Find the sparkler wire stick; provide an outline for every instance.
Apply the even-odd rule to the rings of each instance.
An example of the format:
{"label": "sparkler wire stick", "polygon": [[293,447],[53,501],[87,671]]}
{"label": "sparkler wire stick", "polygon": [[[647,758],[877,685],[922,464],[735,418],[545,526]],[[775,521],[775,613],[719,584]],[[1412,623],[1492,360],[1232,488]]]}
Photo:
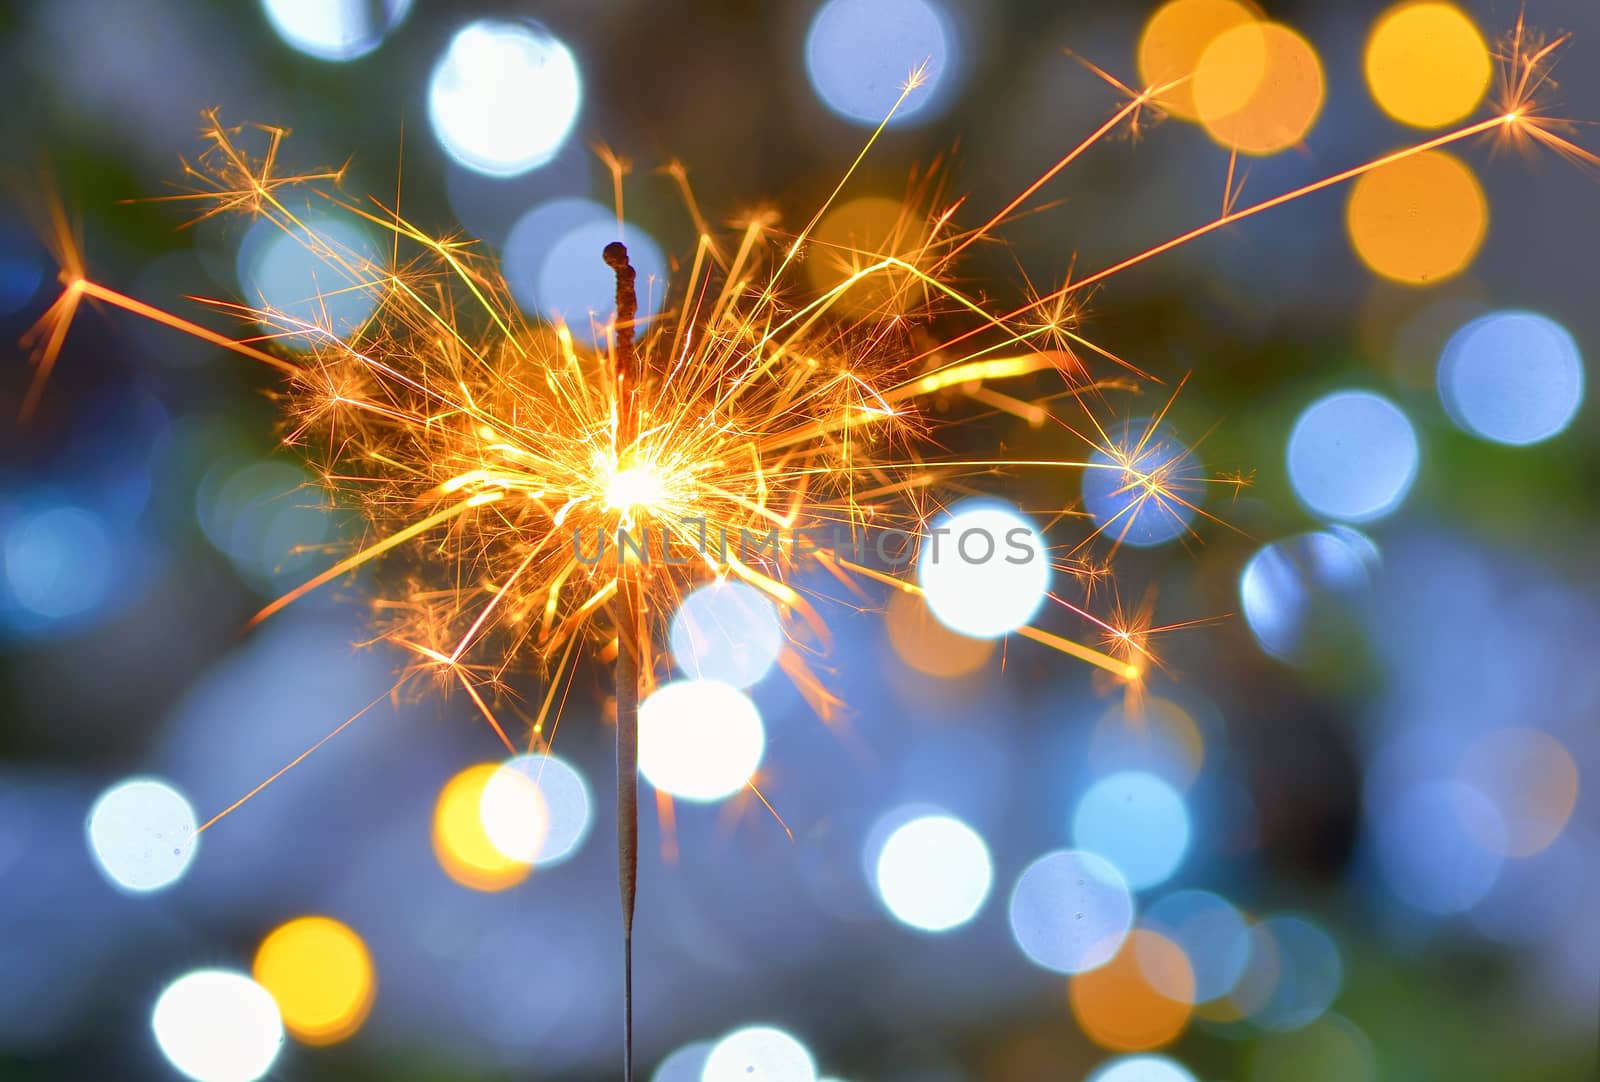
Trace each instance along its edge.
{"label": "sparkler wire stick", "polygon": [[[625,561],[619,551],[619,588],[617,596],[617,657],[615,662],[617,835],[624,955],[624,1082],[633,1082],[632,928],[637,890],[638,850],[638,798],[637,785],[639,680],[637,611],[635,593],[626,575]],[[617,448],[619,455],[633,441],[635,426],[632,401],[640,377],[634,326],[637,311],[636,274],[623,243],[614,241],[603,250],[603,258],[616,274],[616,313],[614,354],[617,420]]]}

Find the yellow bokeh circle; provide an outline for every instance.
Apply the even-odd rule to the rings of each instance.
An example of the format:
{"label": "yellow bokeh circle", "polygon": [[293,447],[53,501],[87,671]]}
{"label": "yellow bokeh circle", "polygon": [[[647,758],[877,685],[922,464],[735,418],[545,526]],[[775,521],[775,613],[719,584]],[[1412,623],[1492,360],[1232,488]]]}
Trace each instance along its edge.
{"label": "yellow bokeh circle", "polygon": [[1069,983],[1069,1004],[1082,1032],[1103,1048],[1121,1052],[1150,1051],[1174,1042],[1185,1030],[1192,1014],[1195,991],[1194,973],[1185,952],[1176,943],[1152,931],[1136,930],[1130,934],[1118,954],[1102,967],[1073,976]]}
{"label": "yellow bokeh circle", "polygon": [[1256,11],[1239,0],[1171,0],[1152,14],[1145,26],[1138,46],[1137,61],[1141,84],[1146,87],[1168,87],[1152,99],[1161,107],[1184,119],[1194,120],[1199,116],[1195,102],[1193,80],[1200,59],[1210,44],[1225,31],[1257,20]]}
{"label": "yellow bokeh circle", "polygon": [[1323,68],[1314,47],[1302,36],[1280,23],[1253,22],[1233,27],[1215,37],[1200,58],[1193,81],[1195,106],[1200,121],[1215,141],[1245,154],[1264,157],[1300,143],[1316,122],[1324,102],[1326,89]]}
{"label": "yellow bokeh circle", "polygon": [[435,807],[433,841],[436,857],[447,874],[457,882],[472,889],[487,892],[503,890],[522,882],[530,873],[532,864],[509,857],[496,846],[485,829],[482,812],[484,791],[498,769],[497,763],[483,763],[465,769],[450,779],[441,792]]}
{"label": "yellow bokeh circle", "polygon": [[887,635],[894,650],[908,666],[927,675],[950,679],[966,676],[982,668],[995,651],[995,640],[969,638],[952,631],[937,620],[921,597],[907,592],[896,592],[889,600],[885,617]]}
{"label": "yellow bokeh circle", "polygon": [[1453,4],[1431,0],[1398,4],[1379,19],[1370,36],[1365,50],[1365,70],[1368,87],[1380,107],[1396,121],[1419,128],[1438,128],[1457,122],[1475,112],[1488,90],[1494,70],[1489,47],[1473,20]]}
{"label": "yellow bokeh circle", "polygon": [[1357,254],[1374,273],[1391,280],[1412,285],[1428,285],[1443,281],[1468,268],[1487,235],[1489,216],[1486,196],[1473,171],[1465,163],[1444,151],[1432,151],[1397,160],[1361,177],[1352,190],[1347,207],[1347,230]]}
{"label": "yellow bokeh circle", "polygon": [[286,1029],[297,1039],[310,1045],[330,1045],[346,1039],[358,1031],[370,1012],[377,991],[371,956],[360,936],[341,922],[322,916],[308,916],[289,921],[271,932],[259,946],[253,965],[253,979],[270,993],[278,1006]]}

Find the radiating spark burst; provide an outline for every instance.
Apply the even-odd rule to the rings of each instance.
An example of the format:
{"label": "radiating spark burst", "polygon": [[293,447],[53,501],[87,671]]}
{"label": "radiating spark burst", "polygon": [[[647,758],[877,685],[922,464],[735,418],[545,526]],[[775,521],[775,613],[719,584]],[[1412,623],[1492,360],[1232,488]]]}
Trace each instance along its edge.
{"label": "radiating spark burst", "polygon": [[[1127,92],[1127,103],[978,228],[955,226],[960,201],[942,205],[926,180],[882,250],[842,250],[811,235],[885,125],[802,229],[785,237],[764,217],[724,240],[707,227],[680,166],[669,167],[700,234],[670,316],[637,324],[624,302],[621,320],[596,330],[599,349],[564,325],[533,321],[515,305],[495,263],[464,237],[433,237],[383,201],[342,195],[343,169],[296,175],[279,172],[282,129],[229,127],[209,113],[203,154],[184,169],[200,218],[232,212],[270,221],[306,247],[324,267],[310,320],[264,304],[209,301],[263,331],[233,340],[89,280],[62,215],[52,223],[65,290],[29,335],[37,370],[23,408],[30,412],[85,298],[123,308],[281,370],[286,442],[306,454],[324,487],[363,512],[368,534],[343,559],[262,609],[259,620],[373,562],[386,565],[373,604],[377,637],[407,652],[402,684],[421,680],[461,689],[508,749],[548,742],[584,648],[617,662],[621,821],[632,821],[633,773],[622,749],[639,698],[667,668],[656,648],[680,597],[707,579],[737,577],[778,604],[790,642],[779,663],[825,720],[842,706],[813,670],[830,637],[793,547],[737,544],[816,525],[854,535],[895,528],[917,536],[948,501],[1008,473],[1115,467],[1130,498],[1126,513],[1055,548],[1054,563],[1069,588],[1050,595],[1079,634],[1028,626],[1017,633],[1093,665],[1133,695],[1156,660],[1151,598],[1127,613],[1107,581],[1120,530],[1145,510],[1201,512],[1168,473],[1169,458],[1148,466],[1143,431],[1111,437],[1106,396],[1149,379],[1134,365],[1081,336],[1082,308],[1091,290],[1119,273],[1233,224],[1410,157],[1482,135],[1533,141],[1594,165],[1534,100],[1547,87],[1554,46],[1538,45],[1520,23],[1503,57],[1502,95],[1495,115],[1242,208],[1243,181],[1230,166],[1219,217],[1089,275],[1073,276],[999,317],[953,284],[957,257],[1023,213],[1050,181],[1109,135],[1138,127],[1166,86]],[[1082,457],[965,459],[938,453],[933,411],[958,398],[956,415],[1002,411],[1082,445]],[[823,551],[808,556],[851,588],[870,581],[917,593],[914,577]],[[314,224],[333,213],[387,236],[384,256],[354,251]],[[621,530],[656,547],[652,562],[583,558],[600,537],[615,545]],[[793,267],[809,257],[839,268],[837,285],[807,294],[791,283]],[[357,327],[334,326],[324,303],[346,292],[364,296],[373,310]],[[508,678],[530,667],[546,677],[543,701],[524,709]],[[631,911],[631,838],[621,839],[625,911]],[[623,163],[606,151],[617,193],[620,231]],[[1049,509],[1057,523],[1082,520],[1071,505]],[[729,548],[703,542],[708,530],[737,539]],[[664,543],[682,563],[659,558]]]}

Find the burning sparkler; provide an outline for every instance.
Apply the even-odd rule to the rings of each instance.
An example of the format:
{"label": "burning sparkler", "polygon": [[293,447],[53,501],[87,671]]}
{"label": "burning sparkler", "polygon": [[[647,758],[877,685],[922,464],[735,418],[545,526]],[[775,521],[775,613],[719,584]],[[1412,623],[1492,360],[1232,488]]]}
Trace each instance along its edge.
{"label": "burning sparkler", "polygon": [[[1117,427],[1103,419],[1105,393],[1144,374],[1080,334],[1081,300],[1091,288],[1126,269],[1277,206],[1480,134],[1531,140],[1594,163],[1534,107],[1554,46],[1531,49],[1521,28],[1506,62],[1505,98],[1492,116],[1297,189],[1239,208],[1231,180],[1221,216],[997,316],[952,284],[956,258],[1017,214],[1044,185],[1112,132],[1135,123],[1171,85],[1136,91],[1112,117],[982,225],[962,232],[954,223],[959,204],[907,219],[886,251],[840,251],[818,243],[813,233],[855,167],[800,231],[781,239],[768,220],[752,221],[726,245],[687,200],[700,236],[670,318],[639,320],[636,275],[621,241],[598,253],[617,275],[616,315],[590,340],[564,324],[538,324],[519,311],[493,261],[462,240],[429,236],[393,206],[341,195],[342,170],[301,176],[279,172],[280,129],[229,127],[209,116],[203,155],[185,170],[202,217],[233,212],[267,220],[304,245],[325,269],[312,318],[265,305],[209,301],[263,331],[231,339],[90,280],[59,218],[64,291],[29,336],[38,370],[24,407],[32,410],[82,301],[110,303],[281,371],[287,442],[303,450],[326,488],[361,509],[371,532],[349,555],[263,608],[259,620],[381,558],[388,571],[374,605],[381,636],[410,656],[404,676],[461,689],[509,751],[548,743],[576,662],[586,645],[615,665],[619,876],[624,918],[628,1077],[632,1078],[631,931],[637,872],[637,730],[639,701],[666,669],[656,647],[676,602],[698,583],[732,577],[764,593],[783,613],[789,641],[780,664],[825,720],[839,708],[808,659],[827,648],[828,628],[800,579],[795,546],[706,545],[706,535],[766,538],[818,526],[853,538],[888,529],[919,538],[950,497],[969,492],[975,478],[1029,470],[1110,472],[1119,509],[1052,555],[1054,565],[1082,596],[1051,595],[1087,634],[1017,626],[1017,633],[1088,663],[1131,690],[1155,664],[1150,613],[1096,615],[1091,596],[1106,567],[1089,546],[1098,537],[1113,549],[1151,516],[1197,516],[1200,479],[1151,424]],[[1065,432],[1084,446],[1081,458],[1034,461],[943,457],[929,451],[927,401],[952,395]],[[919,592],[915,575],[824,547],[807,553],[838,580]],[[387,254],[357,251],[318,225],[308,206],[354,218],[388,236]],[[798,295],[790,271],[804,255],[845,260],[841,281],[816,295]],[[506,679],[530,664],[544,672],[547,690],[536,712],[517,711]],[[651,537],[688,555],[680,561],[629,559],[623,541]],[[355,326],[335,323],[326,302],[345,294],[364,297],[372,311]],[[1035,390],[1012,395],[995,387],[1010,381]],[[598,539],[601,551],[589,559],[579,539]]]}

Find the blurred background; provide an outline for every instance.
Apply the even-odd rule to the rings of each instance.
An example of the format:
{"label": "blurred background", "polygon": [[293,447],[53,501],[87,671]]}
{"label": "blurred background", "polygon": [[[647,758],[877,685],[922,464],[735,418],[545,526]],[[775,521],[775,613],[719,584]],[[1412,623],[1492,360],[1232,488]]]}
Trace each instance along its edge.
{"label": "blurred background", "polygon": [[[834,614],[830,683],[852,710],[842,732],[822,726],[768,660],[731,680],[744,686],[735,734],[684,764],[644,764],[679,802],[669,831],[647,786],[638,932],[639,1047],[646,1074],[666,1081],[1095,1079],[1097,1082],[1594,1078],[1600,1024],[1600,602],[1592,542],[1600,457],[1584,379],[1600,335],[1596,177],[1551,154],[1463,144],[1225,229],[1113,279],[1094,295],[1085,334],[1172,386],[1171,451],[1249,487],[1210,490],[1191,531],[1152,529],[1118,555],[1119,597],[1159,625],[1205,622],[1156,638],[1166,666],[1132,704],[1093,681],[1086,667],[1028,642],[966,639],[911,601]],[[0,1078],[19,1079],[545,1079],[615,1076],[620,1025],[610,736],[600,668],[581,671],[549,760],[501,764],[499,745],[463,699],[394,702],[386,694],[399,660],[369,639],[358,581],[245,632],[248,617],[355,527],[277,446],[271,372],[115,309],[80,315],[35,418],[0,427]],[[917,90],[821,229],[865,243],[894,219],[911,175],[938,162],[961,223],[975,226],[1123,103],[1067,50],[1129,83],[1198,67],[1172,117],[1104,142],[1040,193],[1047,207],[1004,230],[1005,244],[977,246],[961,268],[968,288],[1004,309],[1216,216],[1229,178],[1228,143],[1247,150],[1242,205],[1430,137],[1477,113],[1489,81],[1488,45],[1514,27],[1519,4],[1391,5],[1366,0],[1271,2],[1270,92],[1227,116],[1206,114],[1200,88],[1256,13],[1228,1],[813,0],[785,3],[85,0],[11,6],[0,14],[0,151],[16,197],[0,212],[0,341],[15,342],[55,298],[56,269],[32,213],[59,191],[86,249],[90,274],[151,303],[231,329],[186,297],[274,297],[309,273],[294,251],[232,219],[184,227],[192,208],[154,201],[197,151],[201,110],[292,128],[287,169],[349,162],[348,189],[391,197],[433,232],[460,231],[500,254],[516,299],[533,311],[607,309],[604,142],[636,166],[625,184],[634,259],[670,283],[693,221],[658,166],[678,160],[716,223],[764,208],[798,229],[837,182],[912,65],[931,62]],[[1600,10],[1590,0],[1530,0],[1529,23],[1574,33],[1549,108],[1600,120]],[[195,828],[369,704],[353,724],[195,843]],[[1080,480],[995,492],[1025,508],[1076,504]],[[0,411],[14,417],[28,381],[23,347],[0,382]],[[1050,451],[1023,420],[978,429],[982,439]],[[1112,400],[1129,417],[1149,416],[1168,389]],[[794,837],[741,787],[756,763],[762,788]]]}

